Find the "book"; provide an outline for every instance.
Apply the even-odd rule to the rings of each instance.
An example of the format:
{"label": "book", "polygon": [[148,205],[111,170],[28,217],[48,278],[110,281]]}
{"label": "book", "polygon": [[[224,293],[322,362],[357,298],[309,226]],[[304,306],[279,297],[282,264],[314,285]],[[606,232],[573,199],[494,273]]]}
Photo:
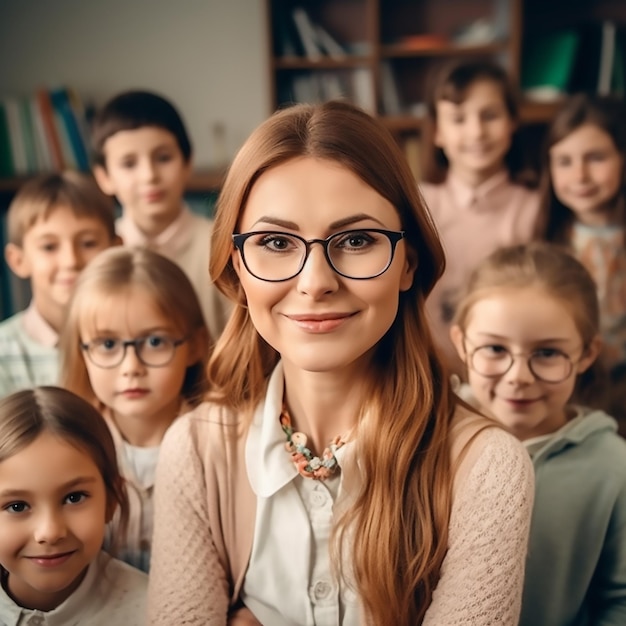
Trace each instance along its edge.
{"label": "book", "polygon": [[14,167],[14,173],[19,176],[28,175],[28,166],[23,135],[22,124],[20,118],[19,103],[17,98],[8,97],[3,100],[8,124],[12,160]]}
{"label": "book", "polygon": [[60,131],[61,143],[65,159],[71,167],[85,171],[89,171],[89,159],[82,132],[75,112],[73,108],[67,88],[57,88],[50,91],[50,96]]}
{"label": "book", "polygon": [[38,103],[36,95],[32,95],[28,100],[28,105],[30,109],[30,115],[33,127],[36,157],[38,167],[38,171],[50,171],[54,169],[54,163],[50,147],[48,143],[46,132],[41,112]]}
{"label": "book", "polygon": [[397,84],[390,61],[386,61],[381,64],[381,84],[382,100],[385,113],[389,115],[399,115],[402,111],[402,106]]}
{"label": "book", "polygon": [[572,75],[576,73],[574,69],[580,45],[580,33],[575,29],[567,29],[556,32],[548,32],[544,34],[537,34],[527,43],[522,61],[521,88],[526,96],[533,99],[548,101],[557,99],[567,93]]}
{"label": "book", "polygon": [[598,95],[607,95],[611,93],[613,70],[616,48],[616,26],[614,22],[607,20],[602,23],[601,31],[600,52],[597,88]]}
{"label": "book", "polygon": [[49,93],[44,89],[39,89],[35,96],[38,106],[47,141],[48,148],[52,158],[53,169],[60,170],[65,169],[65,164],[60,139],[58,133],[52,104]]}
{"label": "book", "polygon": [[322,59],[322,53],[319,45],[316,31],[311,21],[307,12],[301,7],[295,7],[292,13],[293,19],[300,37],[301,42],[307,58],[312,61],[317,61]]}
{"label": "book", "polygon": [[316,38],[320,48],[324,51],[332,58],[339,60],[345,59],[347,57],[347,53],[337,41],[332,37],[328,31],[321,26],[317,25],[314,28]]}
{"label": "book", "polygon": [[24,145],[24,150],[26,158],[27,172],[31,174],[38,171],[37,157],[36,153],[34,132],[29,103],[27,99],[23,98],[18,101],[20,121],[22,132],[22,138]]}
{"label": "book", "polygon": [[354,103],[369,113],[374,114],[376,107],[375,93],[372,74],[368,67],[357,67],[352,73],[352,91]]}
{"label": "book", "polygon": [[12,156],[8,124],[4,103],[0,100],[0,176],[5,177],[12,177],[15,173]]}

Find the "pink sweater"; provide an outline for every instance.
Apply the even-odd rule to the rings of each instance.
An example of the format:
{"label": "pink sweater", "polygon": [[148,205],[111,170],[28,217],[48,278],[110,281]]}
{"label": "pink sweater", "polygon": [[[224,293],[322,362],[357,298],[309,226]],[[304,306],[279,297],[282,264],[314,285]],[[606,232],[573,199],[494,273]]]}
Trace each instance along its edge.
{"label": "pink sweater", "polygon": [[441,185],[420,184],[420,190],[436,225],[446,254],[446,271],[427,300],[427,308],[434,337],[456,369],[459,362],[448,336],[449,326],[459,295],[474,268],[488,255],[499,247],[529,242],[533,237],[539,212],[539,197],[537,192],[509,181],[507,172],[503,171],[495,175],[474,190],[450,174]]}
{"label": "pink sweater", "polygon": [[[244,454],[245,440],[239,418],[225,409],[204,403],[173,424],[163,441],[157,474],[155,497],[155,527],[149,587],[149,624],[162,626],[181,625],[226,626],[229,610],[237,601],[252,548],[256,502],[247,477]],[[449,548],[441,570],[441,577],[423,624],[429,626],[483,624],[516,625],[519,616],[527,541],[534,490],[532,467],[528,455],[519,442],[498,428],[487,428],[476,434],[482,422],[459,411],[458,425],[454,428],[453,459],[462,459],[457,469],[449,536]],[[465,456],[459,453],[469,441]]]}

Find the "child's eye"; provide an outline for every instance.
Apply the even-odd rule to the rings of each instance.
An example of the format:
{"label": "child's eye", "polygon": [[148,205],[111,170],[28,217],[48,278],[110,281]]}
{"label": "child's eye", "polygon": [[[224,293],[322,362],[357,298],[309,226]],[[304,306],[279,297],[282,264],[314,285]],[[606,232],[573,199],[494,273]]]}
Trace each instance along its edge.
{"label": "child's eye", "polygon": [[17,514],[25,512],[29,508],[27,503],[20,501],[14,502],[7,504],[9,505],[4,506],[4,510],[10,513]]}
{"label": "child's eye", "polygon": [[123,160],[120,164],[121,167],[125,169],[131,169],[135,167],[136,163],[137,162],[133,159],[129,159],[127,160]]}
{"label": "child's eye", "polygon": [[156,156],[156,161],[160,163],[165,163],[169,162],[173,160],[173,155],[169,153],[163,153]]}
{"label": "child's eye", "polygon": [[64,500],[64,503],[71,504],[78,504],[82,502],[88,498],[88,494],[84,492],[74,492],[67,495]]}
{"label": "child's eye", "polygon": [[502,118],[502,113],[498,110],[487,110],[482,112],[481,117],[484,122],[492,121]]}
{"label": "child's eye", "polygon": [[604,161],[607,157],[607,155],[603,152],[593,152],[588,155],[588,160],[596,162],[600,162]]}
{"label": "child's eye", "polygon": [[84,248],[90,249],[98,247],[100,242],[98,240],[94,239],[87,239],[89,240],[84,240],[79,244]]}
{"label": "child's eye", "polygon": [[47,244],[42,244],[39,249],[45,252],[53,252],[58,248],[57,244],[53,243],[45,243]]}

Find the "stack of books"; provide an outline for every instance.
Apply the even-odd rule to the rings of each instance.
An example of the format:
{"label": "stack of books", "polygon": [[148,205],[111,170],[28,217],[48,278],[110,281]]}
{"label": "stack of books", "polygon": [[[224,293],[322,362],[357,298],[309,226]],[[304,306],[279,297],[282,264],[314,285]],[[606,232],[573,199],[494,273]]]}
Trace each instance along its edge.
{"label": "stack of books", "polygon": [[8,97],[0,98],[0,177],[24,176],[42,172],[68,169],[66,168],[88,171],[90,167],[87,117],[82,101],[73,89],[64,87],[49,89],[40,89],[33,95],[26,97]]}

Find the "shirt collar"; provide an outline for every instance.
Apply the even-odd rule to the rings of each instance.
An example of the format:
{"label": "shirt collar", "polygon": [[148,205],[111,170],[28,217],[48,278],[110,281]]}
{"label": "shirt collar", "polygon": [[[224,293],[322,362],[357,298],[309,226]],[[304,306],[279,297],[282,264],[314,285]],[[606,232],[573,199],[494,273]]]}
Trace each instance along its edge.
{"label": "shirt collar", "polygon": [[168,255],[174,254],[186,246],[192,230],[191,225],[194,216],[188,206],[184,204],[180,214],[164,231],[155,237],[151,238],[145,235],[138,227],[128,214],[124,213],[116,222],[116,229],[123,241],[124,245],[132,247],[147,247],[156,252]]}
{"label": "shirt collar", "polygon": [[43,317],[35,305],[34,301],[31,301],[30,306],[26,309],[22,318],[22,325],[24,330],[29,337],[41,345],[50,348],[57,347],[59,339],[59,335],[49,324]]}
{"label": "shirt collar", "polygon": [[485,203],[482,201],[508,184],[509,180],[509,175],[506,170],[502,170],[493,175],[476,187],[473,188],[449,171],[446,181],[455,199],[455,205],[464,210],[499,210],[500,208],[497,203]]}
{"label": "shirt collar", "polygon": [[282,407],[284,388],[284,377],[282,363],[279,362],[269,380],[265,398],[259,405],[255,411],[252,423],[248,432],[245,454],[248,473],[251,486],[256,495],[260,497],[269,497],[295,478],[298,474],[297,470],[286,451],[285,446],[286,439],[279,422],[279,418]]}

